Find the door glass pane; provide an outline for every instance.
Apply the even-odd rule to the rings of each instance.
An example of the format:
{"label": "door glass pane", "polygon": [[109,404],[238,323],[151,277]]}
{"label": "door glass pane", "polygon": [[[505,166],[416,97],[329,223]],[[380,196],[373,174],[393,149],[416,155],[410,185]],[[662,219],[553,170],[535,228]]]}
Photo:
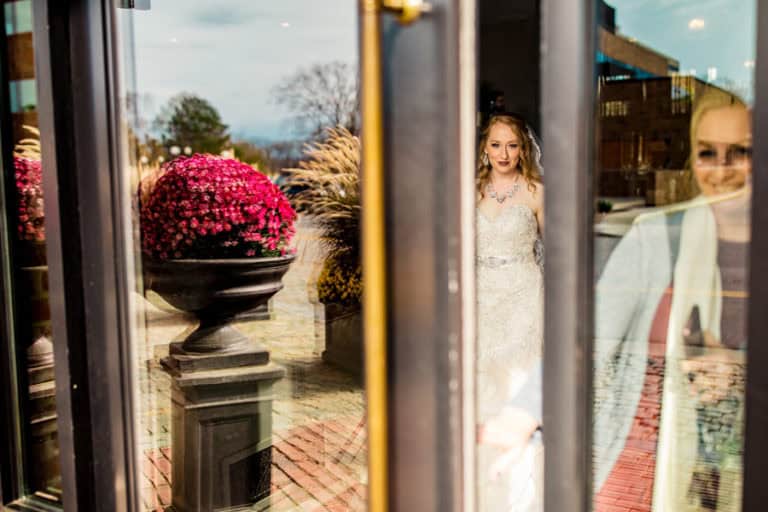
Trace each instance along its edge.
{"label": "door glass pane", "polygon": [[612,0],[598,3],[599,109],[597,119],[596,201],[594,215],[595,244],[594,509],[599,512],[622,510],[741,510],[743,447],[748,255],[750,226],[753,76],[755,53],[755,1],[680,2]]}
{"label": "door glass pane", "polygon": [[119,34],[125,189],[131,208],[125,229],[135,255],[134,347],[142,508],[149,511],[172,505],[181,510],[208,510],[245,505],[256,510],[364,510],[366,489],[366,429],[363,398],[360,294],[357,10],[353,0],[294,0],[269,4],[247,0],[216,1],[136,1],[131,8],[115,5]]}
{"label": "door glass pane", "polygon": [[31,0],[3,2],[4,52],[1,59],[7,94],[0,101],[5,104],[3,126],[3,148],[13,155],[3,155],[5,194],[3,198],[9,232],[1,234],[10,250],[1,256],[10,263],[8,274],[2,277],[7,286],[5,301],[13,305],[12,314],[5,317],[10,325],[9,336],[2,336],[3,360],[9,361],[11,383],[3,380],[3,395],[18,407],[9,420],[14,424],[5,434],[13,440],[16,461],[2,470],[16,473],[18,486],[11,498],[33,495],[57,502],[61,496],[61,484],[55,392],[53,350],[48,299],[48,268],[47,264],[44,197],[40,135],[38,128],[36,83]]}
{"label": "door glass pane", "polygon": [[[476,349],[477,475],[476,479],[477,511],[543,511],[542,388],[541,384],[544,298],[543,286],[544,254],[541,238],[544,220],[544,194],[540,144],[537,134],[539,123],[539,1],[501,2],[485,0],[479,2],[479,71],[477,119],[478,143],[476,158],[476,257],[477,329]],[[514,65],[509,59],[509,50],[515,47]]]}

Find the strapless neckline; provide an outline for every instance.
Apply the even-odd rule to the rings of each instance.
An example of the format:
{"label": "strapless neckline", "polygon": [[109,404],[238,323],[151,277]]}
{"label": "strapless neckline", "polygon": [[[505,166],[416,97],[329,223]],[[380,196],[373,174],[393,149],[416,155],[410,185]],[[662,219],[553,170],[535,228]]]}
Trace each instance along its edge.
{"label": "strapless neckline", "polygon": [[476,208],[478,212],[480,217],[491,223],[495,222],[501,217],[507,213],[507,210],[512,210],[521,208],[526,211],[535,219],[535,213],[532,208],[528,205],[524,203],[514,203],[501,209],[501,211],[496,216],[492,218],[486,215],[483,211],[478,205]]}

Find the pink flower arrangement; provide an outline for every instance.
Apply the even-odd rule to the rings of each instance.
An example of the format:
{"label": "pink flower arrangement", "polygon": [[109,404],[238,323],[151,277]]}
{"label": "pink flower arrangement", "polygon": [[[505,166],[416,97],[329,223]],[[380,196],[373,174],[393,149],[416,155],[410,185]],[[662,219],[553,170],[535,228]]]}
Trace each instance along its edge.
{"label": "pink flower arrangement", "polygon": [[285,255],[288,251],[288,245],[294,233],[295,212],[282,192],[267,177],[248,165],[238,161],[205,154],[197,154],[187,158],[177,158],[165,164],[162,175],[158,178],[141,207],[142,247],[145,254],[160,259],[201,258],[228,258]]}
{"label": "pink flower arrangement", "polygon": [[14,165],[15,177],[18,199],[18,220],[17,231],[20,239],[30,241],[45,241],[44,210],[41,162],[37,160],[18,156],[14,156]]}

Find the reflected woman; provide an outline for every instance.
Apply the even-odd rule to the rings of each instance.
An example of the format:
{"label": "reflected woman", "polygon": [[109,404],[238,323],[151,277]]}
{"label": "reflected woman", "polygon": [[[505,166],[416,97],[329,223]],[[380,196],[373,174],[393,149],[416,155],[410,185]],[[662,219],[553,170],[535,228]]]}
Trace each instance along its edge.
{"label": "reflected woman", "polygon": [[477,370],[479,436],[479,511],[542,511],[543,448],[537,432],[541,425],[541,383],[543,284],[540,243],[543,226],[543,189],[539,160],[540,152],[532,132],[519,117],[503,114],[492,116],[481,137],[477,168],[477,244],[478,365]]}
{"label": "reflected woman", "polygon": [[701,97],[691,119],[691,168],[700,195],[691,201],[662,212],[640,216],[610,256],[596,289],[595,394],[595,473],[596,511],[611,509],[609,501],[618,492],[638,509],[659,511],[740,510],[744,375],[744,349],[746,345],[746,281],[752,163],[751,115],[743,102],[722,90]]}

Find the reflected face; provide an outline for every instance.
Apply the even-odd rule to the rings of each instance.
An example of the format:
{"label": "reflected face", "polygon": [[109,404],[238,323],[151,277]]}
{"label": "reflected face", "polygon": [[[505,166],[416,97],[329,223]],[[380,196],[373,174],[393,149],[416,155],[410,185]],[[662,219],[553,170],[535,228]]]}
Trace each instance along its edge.
{"label": "reflected face", "polygon": [[509,126],[500,122],[497,122],[491,126],[485,148],[490,163],[494,171],[505,174],[506,173],[514,172],[518,167],[520,159],[521,147],[521,142],[516,132]]}
{"label": "reflected face", "polygon": [[730,106],[711,110],[703,114],[697,131],[693,149],[693,171],[700,189],[705,196],[722,194],[737,191],[746,185],[752,171],[752,145],[751,122],[748,110],[742,106]]}

